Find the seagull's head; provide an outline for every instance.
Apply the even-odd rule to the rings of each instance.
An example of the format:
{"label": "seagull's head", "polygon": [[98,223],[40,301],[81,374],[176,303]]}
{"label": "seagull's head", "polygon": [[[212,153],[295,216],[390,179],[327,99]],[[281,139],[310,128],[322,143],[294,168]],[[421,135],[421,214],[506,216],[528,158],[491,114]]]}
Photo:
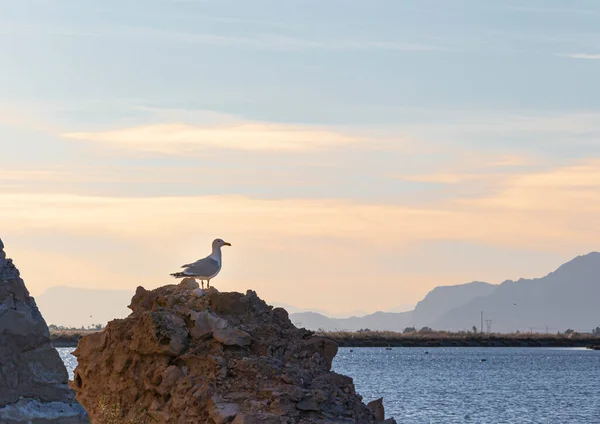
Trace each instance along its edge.
{"label": "seagull's head", "polygon": [[231,246],[231,244],[219,238],[218,238],[214,240],[212,244],[213,249],[218,249],[222,247],[223,246]]}

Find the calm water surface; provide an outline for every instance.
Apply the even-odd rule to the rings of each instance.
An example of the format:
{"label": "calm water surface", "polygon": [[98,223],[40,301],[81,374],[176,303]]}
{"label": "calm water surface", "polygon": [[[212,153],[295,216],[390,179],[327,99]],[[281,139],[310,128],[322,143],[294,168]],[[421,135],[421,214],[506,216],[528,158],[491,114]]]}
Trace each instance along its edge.
{"label": "calm water surface", "polygon": [[[600,352],[582,349],[502,348],[395,348],[388,350],[381,348],[341,348],[332,366],[336,372],[353,377],[357,390],[367,402],[383,395],[387,416],[393,416],[401,423],[600,423]],[[73,348],[58,348],[72,379],[76,361],[70,354]]]}

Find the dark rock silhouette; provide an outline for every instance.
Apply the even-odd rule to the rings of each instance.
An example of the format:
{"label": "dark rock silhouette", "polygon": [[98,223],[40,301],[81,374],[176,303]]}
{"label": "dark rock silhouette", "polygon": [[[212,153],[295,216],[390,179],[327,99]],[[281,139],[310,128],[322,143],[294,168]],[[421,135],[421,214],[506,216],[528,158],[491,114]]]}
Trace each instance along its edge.
{"label": "dark rock silhouette", "polygon": [[5,424],[35,423],[44,424],[79,424],[88,422],[86,412],[74,399],[74,393],[68,388],[68,375],[64,365],[57,352],[50,344],[48,328],[35,303],[27,290],[18,270],[4,252],[4,244],[0,241],[0,386],[0,423]]}

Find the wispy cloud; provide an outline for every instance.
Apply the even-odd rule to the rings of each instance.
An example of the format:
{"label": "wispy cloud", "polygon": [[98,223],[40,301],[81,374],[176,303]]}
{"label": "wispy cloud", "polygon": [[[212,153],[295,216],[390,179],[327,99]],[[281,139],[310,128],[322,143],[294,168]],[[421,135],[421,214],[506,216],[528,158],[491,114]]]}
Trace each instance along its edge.
{"label": "wispy cloud", "polygon": [[572,54],[565,54],[561,56],[563,56],[575,59],[597,60],[600,60],[600,53],[576,53]]}
{"label": "wispy cloud", "polygon": [[517,12],[539,13],[544,14],[560,14],[558,15],[572,14],[584,16],[597,16],[600,12],[598,9],[591,9],[571,7],[558,7],[546,6],[542,7],[526,6],[518,5],[520,6],[508,6],[508,9]]}
{"label": "wispy cloud", "polygon": [[[475,197],[455,196],[449,199],[433,201],[426,205],[414,206],[408,200],[401,204],[370,203],[336,199],[309,199],[263,200],[242,196],[210,196],[131,198],[96,197],[67,195],[0,195],[0,205],[11,206],[0,209],[0,219],[13,227],[35,231],[43,229],[59,230],[92,236],[107,235],[124,238],[160,239],[167,243],[184,238],[191,234],[208,236],[209,232],[226,232],[240,238],[255,237],[299,240],[309,238],[353,240],[375,245],[409,245],[416,242],[457,240],[503,246],[548,248],[550,242],[585,245],[594,242],[596,231],[600,231],[597,215],[600,210],[600,160],[592,160],[544,171],[493,176],[497,185],[495,189]],[[457,183],[468,183],[474,176],[461,174],[430,177]]]}
{"label": "wispy cloud", "polygon": [[408,175],[400,178],[405,181],[432,183],[445,184],[460,184],[465,182],[478,180],[489,177],[489,175],[483,177],[481,174],[459,173],[436,173],[432,174],[428,174]]}
{"label": "wispy cloud", "polygon": [[146,39],[151,38],[157,40],[211,45],[227,47],[237,47],[257,49],[289,51],[318,50],[379,50],[402,51],[427,51],[444,50],[440,46],[429,44],[399,40],[387,40],[383,39],[375,40],[336,38],[303,38],[279,34],[269,34],[257,33],[240,36],[174,31],[165,31],[147,28],[122,28],[106,33],[96,31],[94,35],[114,36],[118,34],[125,37]]}
{"label": "wispy cloud", "polygon": [[119,149],[136,150],[170,154],[183,154],[204,149],[247,150],[245,151],[300,151],[333,148],[361,141],[360,138],[331,130],[312,127],[290,125],[259,123],[243,123],[226,125],[200,126],[177,123],[141,126],[107,131],[64,133],[63,138],[95,143],[103,143]]}
{"label": "wispy cloud", "polygon": [[225,47],[231,47],[260,50],[285,51],[309,51],[313,50],[334,51],[382,50],[393,51],[405,51],[410,52],[447,50],[447,47],[438,44],[413,40],[379,38],[375,39],[340,37],[294,36],[283,33],[252,31],[245,34],[210,33],[187,31],[164,30],[148,27],[126,26],[91,26],[81,27],[73,24],[65,27],[60,27],[41,24],[34,26],[27,22],[8,22],[0,28],[0,34],[20,35],[42,34],[71,37],[91,37],[117,39],[139,39],[145,42],[170,42]]}

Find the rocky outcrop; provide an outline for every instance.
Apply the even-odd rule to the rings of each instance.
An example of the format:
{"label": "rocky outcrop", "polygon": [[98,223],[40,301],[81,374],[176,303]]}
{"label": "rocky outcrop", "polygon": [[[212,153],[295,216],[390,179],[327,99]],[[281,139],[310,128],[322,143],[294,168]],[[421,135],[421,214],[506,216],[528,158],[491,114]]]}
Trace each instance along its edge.
{"label": "rocky outcrop", "polygon": [[331,371],[332,361],[337,352],[337,345],[333,341],[313,336],[312,332],[294,327],[284,309],[270,307],[252,291],[245,293],[221,293],[212,287],[203,293],[194,281],[184,280],[181,284],[162,287],[152,291],[139,287],[129,306],[133,312],[128,318],[111,321],[103,331],[83,337],[74,353],[79,360],[72,386],[94,423],[106,421],[107,414],[111,414],[116,422],[156,423],[247,424],[293,424],[330,423],[375,424],[377,420],[355,391],[352,379]]}
{"label": "rocky outcrop", "polygon": [[27,290],[18,270],[4,252],[4,245],[0,239],[0,412],[0,423],[5,424],[33,423],[40,424],[79,424],[88,422],[86,412],[74,399],[74,393],[68,388],[68,374],[57,352],[50,344],[48,328],[35,303]]}
{"label": "rocky outcrop", "polygon": [[385,420],[385,416],[383,402],[383,398],[380,398],[368,403],[367,406],[373,413],[377,422],[382,422]]}

